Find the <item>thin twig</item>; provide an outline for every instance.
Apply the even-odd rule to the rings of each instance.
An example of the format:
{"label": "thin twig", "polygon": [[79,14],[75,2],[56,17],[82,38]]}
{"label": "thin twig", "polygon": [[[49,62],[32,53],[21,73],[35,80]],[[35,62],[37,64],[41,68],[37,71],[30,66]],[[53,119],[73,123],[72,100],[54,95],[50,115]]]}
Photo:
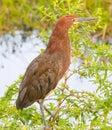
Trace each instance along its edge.
{"label": "thin twig", "polygon": [[[61,106],[66,99],[67,98],[72,95],[67,95],[58,105],[56,111],[53,115],[52,117],[52,121],[54,121],[56,116],[59,112],[62,107]],[[51,118],[50,119],[51,121]]]}
{"label": "thin twig", "polygon": [[44,99],[44,101],[51,100],[58,100],[54,98],[46,98],[48,99]]}
{"label": "thin twig", "polygon": [[44,108],[52,117],[53,115],[49,109],[44,105]]}

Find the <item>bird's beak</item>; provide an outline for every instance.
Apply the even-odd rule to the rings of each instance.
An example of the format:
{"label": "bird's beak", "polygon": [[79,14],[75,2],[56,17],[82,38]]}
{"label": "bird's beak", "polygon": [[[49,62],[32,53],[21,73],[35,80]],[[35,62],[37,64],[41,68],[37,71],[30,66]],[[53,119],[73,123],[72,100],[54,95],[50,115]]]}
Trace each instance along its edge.
{"label": "bird's beak", "polygon": [[83,22],[89,22],[94,21],[99,19],[97,18],[77,18],[77,22],[80,22],[78,23]]}

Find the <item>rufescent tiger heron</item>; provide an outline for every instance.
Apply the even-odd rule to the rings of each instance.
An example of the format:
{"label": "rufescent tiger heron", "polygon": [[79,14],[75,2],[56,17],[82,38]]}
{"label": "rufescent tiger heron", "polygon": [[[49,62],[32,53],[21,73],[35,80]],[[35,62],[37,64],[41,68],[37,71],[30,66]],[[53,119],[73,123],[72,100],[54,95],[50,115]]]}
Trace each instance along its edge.
{"label": "rufescent tiger heron", "polygon": [[68,15],[59,19],[55,26],[53,31],[50,37],[46,50],[33,60],[29,65],[27,69],[20,85],[18,99],[17,97],[16,105],[17,109],[22,109],[27,107],[31,105],[35,102],[37,102],[40,104],[40,108],[42,115],[45,128],[47,126],[44,115],[43,101],[46,96],[53,90],[54,90],[59,81],[63,76],[67,70],[70,64],[70,43],[68,33],[69,28],[74,24],[87,21],[92,21],[97,19],[95,18],[78,18],[77,16],[73,15]]}

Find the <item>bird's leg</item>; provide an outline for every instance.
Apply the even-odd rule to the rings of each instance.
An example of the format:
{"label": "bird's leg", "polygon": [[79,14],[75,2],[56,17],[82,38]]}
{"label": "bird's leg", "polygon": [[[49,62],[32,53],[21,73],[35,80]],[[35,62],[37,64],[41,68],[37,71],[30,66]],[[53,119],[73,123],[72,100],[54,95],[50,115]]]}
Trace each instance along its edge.
{"label": "bird's leg", "polygon": [[47,125],[45,119],[44,111],[43,100],[39,102],[40,106],[41,114],[42,114],[43,122],[46,129]]}

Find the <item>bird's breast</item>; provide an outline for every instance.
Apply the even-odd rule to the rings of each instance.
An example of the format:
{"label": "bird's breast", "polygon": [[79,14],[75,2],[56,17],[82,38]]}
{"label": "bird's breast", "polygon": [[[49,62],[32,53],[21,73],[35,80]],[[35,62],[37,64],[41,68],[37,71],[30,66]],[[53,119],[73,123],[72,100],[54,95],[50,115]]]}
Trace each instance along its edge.
{"label": "bird's breast", "polygon": [[59,78],[61,79],[65,73],[68,69],[70,64],[70,54],[68,53],[69,54],[65,54],[62,56],[61,54],[60,59],[58,62],[59,68]]}

